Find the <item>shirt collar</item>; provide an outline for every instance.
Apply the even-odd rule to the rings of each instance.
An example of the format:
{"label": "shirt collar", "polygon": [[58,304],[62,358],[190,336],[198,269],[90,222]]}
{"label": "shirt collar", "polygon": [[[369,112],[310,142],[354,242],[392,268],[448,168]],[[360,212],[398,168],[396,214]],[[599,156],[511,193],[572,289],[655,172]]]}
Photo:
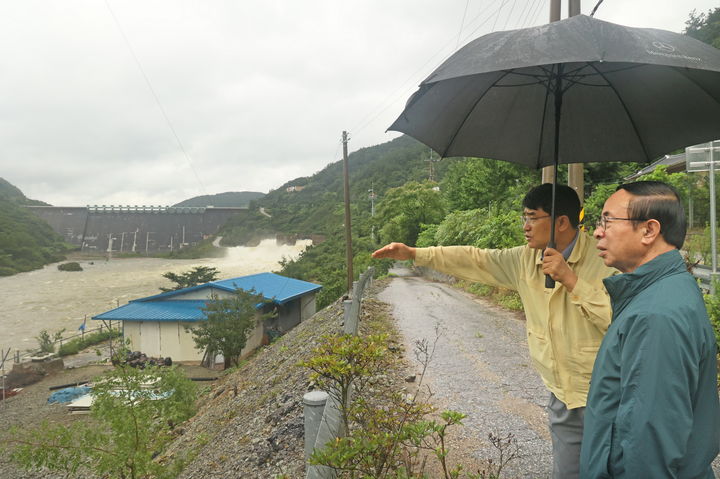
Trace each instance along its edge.
{"label": "shirt collar", "polygon": [[[573,239],[563,251],[562,254],[565,261],[568,261],[571,255],[578,240],[579,234],[579,229],[578,229]],[[540,250],[540,253],[536,262],[536,264],[541,264],[544,254],[544,250]]]}

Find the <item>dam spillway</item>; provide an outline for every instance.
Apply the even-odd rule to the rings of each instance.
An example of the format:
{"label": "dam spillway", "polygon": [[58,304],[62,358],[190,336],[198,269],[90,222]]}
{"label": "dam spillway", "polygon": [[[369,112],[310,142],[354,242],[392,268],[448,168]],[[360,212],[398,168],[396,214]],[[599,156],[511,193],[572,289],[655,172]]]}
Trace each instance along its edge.
{"label": "dam spillway", "polygon": [[248,208],[216,207],[195,207],[94,205],[82,207],[26,206],[27,210],[46,221],[66,242],[80,247],[82,252],[111,253],[150,253],[175,251],[184,247],[193,245],[212,235],[216,234],[222,225],[233,216],[249,214]]}

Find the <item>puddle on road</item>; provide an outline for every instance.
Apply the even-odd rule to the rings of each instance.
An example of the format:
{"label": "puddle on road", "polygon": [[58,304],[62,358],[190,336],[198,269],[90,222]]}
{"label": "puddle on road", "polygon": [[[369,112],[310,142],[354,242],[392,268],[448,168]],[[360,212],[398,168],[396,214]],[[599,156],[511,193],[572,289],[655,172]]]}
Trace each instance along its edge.
{"label": "puddle on road", "polygon": [[226,257],[189,260],[173,260],[154,258],[137,258],[102,260],[78,260],[84,270],[80,272],[62,272],[57,269],[57,264],[49,265],[40,270],[0,278],[0,349],[8,348],[24,350],[38,347],[36,337],[42,329],[51,333],[66,328],[65,336],[73,334],[83,321],[84,317],[88,317],[88,329],[96,327],[97,322],[91,321],[90,317],[124,304],[131,300],[159,293],[160,286],[167,287],[172,284],[161,275],[166,272],[182,273],[196,266],[216,267],[220,272],[219,278],[224,279],[280,269],[279,262],[284,258],[296,258],[312,242],[308,240],[299,241],[294,245],[277,245],[274,239],[262,241],[257,247],[238,247],[228,248]]}

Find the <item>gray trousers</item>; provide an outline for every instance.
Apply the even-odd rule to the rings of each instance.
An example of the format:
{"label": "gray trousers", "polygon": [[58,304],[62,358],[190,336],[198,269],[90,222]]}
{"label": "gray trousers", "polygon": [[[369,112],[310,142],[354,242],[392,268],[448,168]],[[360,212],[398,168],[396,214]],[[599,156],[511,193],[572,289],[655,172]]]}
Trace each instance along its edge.
{"label": "gray trousers", "polygon": [[568,410],[565,404],[556,398],[554,394],[550,392],[550,400],[548,406],[549,427],[552,439],[553,459],[553,479],[579,479],[579,465],[580,451],[583,432],[583,424],[585,407],[577,408]]}

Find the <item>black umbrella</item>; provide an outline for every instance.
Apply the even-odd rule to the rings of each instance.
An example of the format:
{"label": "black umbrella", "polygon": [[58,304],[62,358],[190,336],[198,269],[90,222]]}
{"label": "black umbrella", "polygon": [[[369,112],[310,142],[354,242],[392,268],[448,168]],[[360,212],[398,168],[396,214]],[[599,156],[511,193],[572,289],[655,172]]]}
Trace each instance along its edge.
{"label": "black umbrella", "polygon": [[[579,15],[568,19],[536,27],[488,34],[473,41],[456,52],[430,75],[408,101],[404,111],[389,129],[406,133],[431,147],[443,157],[462,156],[483,157],[512,162],[535,168],[553,165],[557,164],[611,161],[637,162],[650,160],[682,147],[720,138],[720,50],[686,36],[662,30],[626,27]],[[553,188],[552,223],[555,219],[555,194]],[[554,227],[549,244],[554,246]]]}

